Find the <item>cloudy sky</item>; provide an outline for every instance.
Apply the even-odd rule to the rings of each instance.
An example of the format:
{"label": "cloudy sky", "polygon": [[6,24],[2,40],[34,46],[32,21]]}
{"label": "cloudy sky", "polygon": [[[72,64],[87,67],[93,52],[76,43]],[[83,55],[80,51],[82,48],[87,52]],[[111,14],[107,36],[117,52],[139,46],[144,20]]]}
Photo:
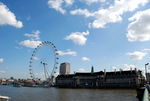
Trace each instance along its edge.
{"label": "cloudy sky", "polygon": [[[85,71],[90,71],[92,65],[96,71],[100,71],[104,69],[110,71],[114,69],[124,69],[124,70],[136,67],[143,70],[145,63],[150,62],[150,0],[14,0],[16,1],[8,0],[0,0],[0,66],[0,77],[9,77],[11,76],[25,78],[29,77],[29,73],[28,69],[29,61],[33,50],[37,45],[43,41],[49,41],[55,44],[58,50],[60,61],[59,59],[59,63],[66,62],[71,63],[71,72],[78,71],[87,72]],[[39,63],[40,59],[44,56],[49,57],[50,61],[53,60],[51,48],[49,49],[45,48],[39,49],[41,50],[35,58],[34,56],[35,63]],[[41,68],[37,66],[35,70],[40,70]]]}

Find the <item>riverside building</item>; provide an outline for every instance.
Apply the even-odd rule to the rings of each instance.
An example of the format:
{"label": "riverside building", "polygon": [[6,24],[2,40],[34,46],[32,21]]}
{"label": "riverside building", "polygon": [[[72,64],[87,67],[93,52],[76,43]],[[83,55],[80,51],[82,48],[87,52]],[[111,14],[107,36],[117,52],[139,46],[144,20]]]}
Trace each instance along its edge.
{"label": "riverside building", "polygon": [[98,72],[81,73],[69,74],[64,74],[66,75],[61,74],[56,77],[56,85],[57,87],[61,87],[78,88],[138,88],[144,86],[145,80],[144,76],[142,75],[142,71],[138,70],[135,69],[135,70],[122,71],[106,72],[106,70]]}

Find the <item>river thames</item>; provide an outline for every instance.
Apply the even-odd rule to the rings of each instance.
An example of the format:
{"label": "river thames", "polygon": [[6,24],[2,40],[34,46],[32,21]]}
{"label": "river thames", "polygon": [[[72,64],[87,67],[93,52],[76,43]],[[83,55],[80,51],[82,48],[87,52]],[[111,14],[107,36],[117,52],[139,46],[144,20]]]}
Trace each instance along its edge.
{"label": "river thames", "polygon": [[121,89],[71,89],[53,88],[55,87],[49,88],[40,88],[22,87],[18,87],[20,88],[9,86],[0,86],[0,95],[3,95],[11,97],[11,100],[9,101],[138,101],[136,98],[136,92],[135,90]]}

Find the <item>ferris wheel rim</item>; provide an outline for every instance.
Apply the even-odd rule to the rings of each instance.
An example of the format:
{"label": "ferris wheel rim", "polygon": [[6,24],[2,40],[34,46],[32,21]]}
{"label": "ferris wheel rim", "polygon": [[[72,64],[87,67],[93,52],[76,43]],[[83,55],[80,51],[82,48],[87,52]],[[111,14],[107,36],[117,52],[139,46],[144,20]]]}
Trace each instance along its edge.
{"label": "ferris wheel rim", "polygon": [[52,75],[53,77],[56,72],[57,67],[58,63],[58,58],[59,60],[57,50],[56,46],[52,43],[53,42],[48,41],[44,41],[42,42],[38,45],[37,45],[36,49],[35,47],[34,49],[31,56],[29,63],[29,72],[30,76],[32,79],[36,79],[36,77],[32,68],[32,63],[34,59],[32,58],[35,57],[37,51],[42,47],[46,45],[50,46],[52,48],[54,56],[54,64],[52,68],[52,70],[50,74],[50,77],[48,78],[52,78]]}

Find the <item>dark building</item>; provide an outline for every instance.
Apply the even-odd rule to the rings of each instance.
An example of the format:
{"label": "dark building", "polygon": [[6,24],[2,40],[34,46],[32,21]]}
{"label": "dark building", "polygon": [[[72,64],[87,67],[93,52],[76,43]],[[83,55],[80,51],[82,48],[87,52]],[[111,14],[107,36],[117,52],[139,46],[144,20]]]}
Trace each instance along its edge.
{"label": "dark building", "polygon": [[78,88],[138,88],[144,86],[145,79],[140,70],[130,70],[128,71],[123,71],[107,72],[103,71],[90,73],[79,73],[64,75],[58,75],[56,78],[56,85],[57,87],[61,87]]}

